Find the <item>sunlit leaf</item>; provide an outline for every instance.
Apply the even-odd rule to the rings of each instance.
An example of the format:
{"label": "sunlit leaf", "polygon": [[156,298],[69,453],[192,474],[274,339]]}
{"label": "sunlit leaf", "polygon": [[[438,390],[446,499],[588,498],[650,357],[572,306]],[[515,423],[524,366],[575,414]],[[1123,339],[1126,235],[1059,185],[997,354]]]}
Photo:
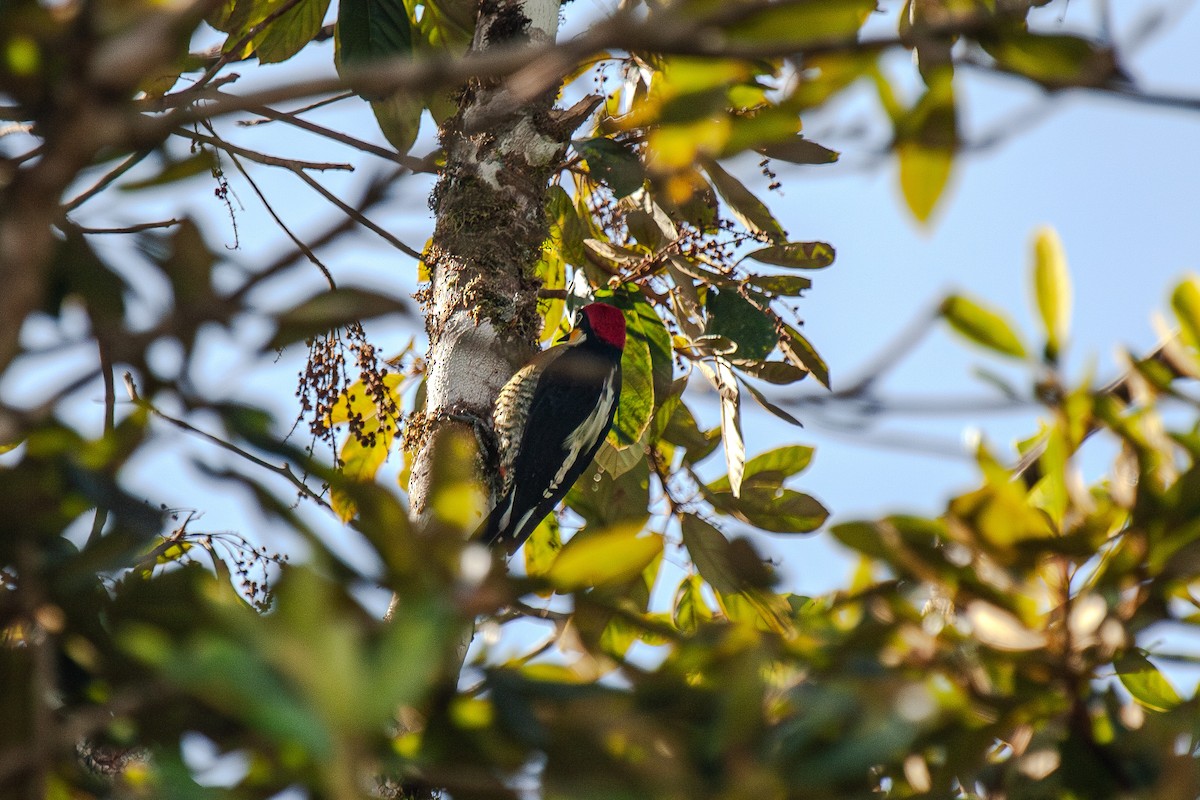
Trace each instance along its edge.
{"label": "sunlit leaf", "polygon": [[1193,348],[1200,348],[1200,278],[1194,275],[1189,275],[1174,288],[1171,297],[1171,304],[1172,308],[1181,328],[1181,335],[1184,341]]}
{"label": "sunlit leaf", "polygon": [[686,633],[695,633],[700,626],[710,621],[713,617],[712,613],[705,601],[702,592],[702,583],[700,577],[693,575],[689,575],[682,580],[676,591],[672,611],[672,621],[677,628]]}
{"label": "sunlit leaf", "polygon": [[[777,488],[787,479],[804,471],[811,462],[814,451],[812,447],[797,445],[789,445],[771,450],[754,457],[745,463],[743,475],[743,484],[748,486],[753,483],[767,489]],[[709,490],[715,492],[727,492],[732,488],[727,475],[708,483]]]}
{"label": "sunlit leaf", "polygon": [[524,555],[526,574],[536,577],[544,575],[557,557],[563,546],[560,536],[557,515],[551,514],[542,520],[524,544],[522,550]]}
{"label": "sunlit leaf", "polygon": [[736,218],[750,231],[767,237],[773,242],[783,242],[786,238],[786,233],[767,207],[737,179],[722,168],[716,161],[708,160],[705,164],[705,169],[712,181],[713,185]]}
{"label": "sunlit leaf", "polygon": [[1099,86],[1113,78],[1117,73],[1114,55],[1110,49],[1076,36],[1019,32],[1007,32],[1000,36],[983,38],[979,41],[1001,68],[1019,73],[1049,87],[1076,86]]}
{"label": "sunlit leaf", "polygon": [[1123,685],[1140,704],[1155,711],[1169,711],[1177,707],[1183,702],[1177,691],[1157,667],[1138,651],[1132,650],[1114,662],[1114,667]]}
{"label": "sunlit leaf", "polygon": [[320,30],[331,0],[299,0],[280,16],[267,24],[266,28],[253,39],[253,49],[261,63],[276,63],[289,59],[298,52],[314,38]]}
{"label": "sunlit leaf", "polygon": [[895,148],[898,160],[900,183],[903,195],[910,210],[921,223],[928,221],[949,180],[954,161],[954,151],[948,148],[930,147],[911,141],[898,142]]}
{"label": "sunlit leaf", "polygon": [[822,2],[767,4],[747,14],[727,31],[726,35],[737,41],[751,42],[756,46],[777,46],[786,44],[799,50],[815,43],[830,44],[840,42],[854,42],[859,29],[876,8],[876,0],[826,0]]}
{"label": "sunlit leaf", "polygon": [[645,333],[640,320],[635,312],[625,311],[627,337],[621,360],[622,385],[618,408],[608,439],[619,449],[635,445],[641,440],[652,419],[654,404],[654,368],[649,338]]}
{"label": "sunlit leaf", "polygon": [[1015,358],[1024,358],[1028,352],[1008,321],[998,312],[962,295],[949,295],[940,306],[940,313],[957,332],[969,340],[997,353]]}
{"label": "sunlit leaf", "polygon": [[709,500],[717,510],[762,530],[782,534],[799,534],[810,533],[820,528],[828,518],[829,512],[819,501],[807,494],[793,490],[780,488],[776,485],[765,489],[760,482],[742,486],[741,495],[736,497],[723,492],[708,493]]}
{"label": "sunlit leaf", "polygon": [[760,249],[749,253],[746,257],[763,263],[792,268],[805,269],[820,269],[830,266],[835,258],[835,249],[825,242],[791,242]]}
{"label": "sunlit leaf", "polygon": [[546,574],[546,579],[560,591],[573,591],[586,587],[617,583],[636,577],[662,552],[663,542],[661,535],[650,533],[642,535],[642,524],[636,521],[616,525],[601,531],[576,535],[564,546]]}
{"label": "sunlit leaf", "polygon": [[808,370],[783,361],[749,361],[741,359],[731,358],[730,362],[740,371],[757,379],[778,385],[787,385],[800,381],[810,374]]}
{"label": "sunlit leaf", "polygon": [[783,354],[793,365],[808,370],[825,388],[830,388],[830,377],[828,367],[807,338],[790,326],[784,326],[784,335],[779,342],[780,349]]}
{"label": "sunlit leaf", "polygon": [[1056,361],[1068,335],[1071,315],[1072,293],[1066,257],[1061,240],[1053,228],[1043,227],[1035,234],[1034,255],[1034,282],[1036,302],[1046,334],[1046,357],[1052,362]]}
{"label": "sunlit leaf", "polygon": [[[373,414],[365,422],[360,433],[347,436],[339,454],[342,475],[349,481],[360,482],[371,482],[387,457],[396,433],[396,424],[389,424],[388,430],[382,430],[380,419]],[[350,520],[357,513],[352,494],[347,492],[343,486],[335,484],[331,487],[330,502],[336,514],[344,521]]]}
{"label": "sunlit leaf", "polygon": [[676,122],[652,127],[647,137],[646,156],[648,169],[653,173],[681,173],[702,158],[715,156],[723,151],[729,140],[732,125],[728,115],[715,115],[707,115],[693,121]]}
{"label": "sunlit leaf", "polygon": [[794,275],[752,275],[746,278],[746,283],[760,290],[769,295],[774,295],[784,297],[799,297],[805,291],[811,288],[812,282],[810,278]]}
{"label": "sunlit leaf", "polygon": [[698,366],[717,390],[721,407],[721,431],[726,457],[727,477],[732,495],[736,498],[740,493],[745,460],[745,447],[741,429],[740,408],[740,398],[738,384],[732,369],[724,359],[716,358],[711,366],[703,362],[697,362]]}
{"label": "sunlit leaf", "polygon": [[1011,651],[1026,651],[1041,648],[1046,645],[1046,637],[1042,632],[1029,629],[1013,614],[993,604],[977,599],[968,604],[965,614],[971,625],[971,633],[982,643],[1000,650]]}
{"label": "sunlit leaf", "polygon": [[626,316],[627,326],[627,338],[632,337],[644,343],[649,353],[653,388],[653,403],[656,408],[671,392],[673,369],[673,354],[670,335],[658,314],[635,285],[629,285],[613,292],[609,300],[623,310]]}

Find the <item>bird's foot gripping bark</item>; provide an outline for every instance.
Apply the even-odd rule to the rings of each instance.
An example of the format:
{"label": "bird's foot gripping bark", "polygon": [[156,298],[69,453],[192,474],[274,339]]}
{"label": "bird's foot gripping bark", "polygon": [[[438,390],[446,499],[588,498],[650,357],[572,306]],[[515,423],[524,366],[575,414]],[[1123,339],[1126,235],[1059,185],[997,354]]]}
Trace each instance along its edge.
{"label": "bird's foot gripping bark", "polygon": [[455,404],[436,414],[439,421],[451,421],[470,425],[474,432],[484,473],[494,481],[499,469],[499,445],[492,423],[491,408],[482,413],[480,408],[466,404]]}

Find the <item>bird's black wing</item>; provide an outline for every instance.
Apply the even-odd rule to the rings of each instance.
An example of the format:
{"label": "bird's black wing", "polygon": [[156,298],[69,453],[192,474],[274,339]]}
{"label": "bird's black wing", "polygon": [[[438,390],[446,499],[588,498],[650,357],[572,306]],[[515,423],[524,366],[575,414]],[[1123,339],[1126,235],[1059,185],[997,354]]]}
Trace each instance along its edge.
{"label": "bird's black wing", "polygon": [[573,348],[551,363],[540,377],[529,410],[518,453],[513,465],[513,481],[509,494],[500,500],[485,526],[484,541],[504,543],[511,552],[517,548],[540,522],[559,502],[590,463],[611,425],[620,394],[620,372],[611,355],[580,347]]}

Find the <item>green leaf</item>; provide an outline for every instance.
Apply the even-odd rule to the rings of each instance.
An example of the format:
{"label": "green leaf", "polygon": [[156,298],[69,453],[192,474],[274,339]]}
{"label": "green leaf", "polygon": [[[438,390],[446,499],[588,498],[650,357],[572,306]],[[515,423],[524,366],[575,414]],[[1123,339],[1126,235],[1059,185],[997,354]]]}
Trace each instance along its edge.
{"label": "green leaf", "polygon": [[522,549],[524,555],[526,574],[532,577],[545,575],[563,547],[560,535],[558,520],[556,514],[549,514],[541,522],[526,541]]}
{"label": "green leaf", "polygon": [[706,521],[692,514],[686,514],[681,517],[681,531],[683,544],[687,549],[692,562],[703,579],[717,591],[723,594],[732,594],[740,590],[741,582],[732,564],[730,552],[730,543],[722,532]]}
{"label": "green leaf", "polygon": [[[618,450],[609,442],[604,442],[595,461],[568,492],[565,503],[594,527],[607,527],[632,520],[642,526],[648,518],[649,496],[649,464],[640,449],[634,447]],[[632,465],[623,465],[619,471],[612,469],[612,462],[624,455],[635,456]]]}
{"label": "green leaf", "polygon": [[636,285],[628,285],[613,292],[609,299],[625,313],[627,324],[627,336],[636,338],[644,343],[650,354],[651,374],[653,389],[653,403],[655,409],[671,394],[673,373],[673,353],[670,334],[661,319]]}
{"label": "green leaf", "polygon": [[836,162],[841,155],[837,152],[798,135],[786,141],[770,143],[756,148],[757,152],[767,157],[795,164],[806,165],[826,164]]}
{"label": "green leaf", "polygon": [[335,30],[336,44],[335,62],[340,73],[344,67],[361,65],[372,61],[412,53],[412,34],[410,22],[403,0],[339,0],[338,18]]}
{"label": "green leaf", "polygon": [[266,347],[272,349],[338,328],[349,323],[395,313],[407,313],[407,306],[398,299],[355,288],[340,288],[321,293],[282,313],[278,319],[278,330]]}
{"label": "green leaf", "polygon": [[1043,35],[1022,32],[1008,32],[995,38],[981,38],[980,43],[1003,69],[1018,73],[1049,87],[1084,86],[1100,86],[1117,75],[1116,62],[1112,51],[1080,37],[1068,35]]}
{"label": "green leaf", "polygon": [[370,100],[370,106],[382,133],[388,141],[398,153],[405,154],[410,151],[418,135],[424,106],[423,100],[405,93],[398,93],[388,97]]}
{"label": "green leaf", "polygon": [[1183,701],[1175,689],[1162,673],[1141,652],[1131,651],[1114,662],[1114,666],[1123,685],[1140,704],[1155,711],[1169,711],[1179,706]]}
{"label": "green leaf", "polygon": [[743,382],[743,386],[749,391],[757,403],[770,413],[782,420],[798,427],[803,427],[803,424],[795,417],[769,400],[754,386],[747,382]]}
{"label": "green leaf", "polygon": [[782,488],[783,482],[805,470],[810,463],[813,451],[810,447],[792,445],[769,451],[746,462],[741,480],[740,496],[733,496],[728,476],[720,477],[705,487],[705,494],[716,509],[761,529],[777,533],[806,533],[818,529],[828,516],[828,511],[817,500],[806,494]]}
{"label": "green leaf", "polygon": [[618,583],[629,580],[639,575],[663,551],[663,538],[657,534],[641,535],[642,524],[639,520],[619,524],[595,533],[582,533],[572,538],[563,548],[545,575],[551,584],[561,591],[573,591],[587,587]]}
{"label": "green leaf", "polygon": [[662,438],[675,445],[686,449],[684,463],[695,464],[711,454],[721,440],[719,427],[706,432],[700,431],[692,413],[685,404],[679,403],[672,412],[663,433]]}
{"label": "green leaf", "polygon": [[758,11],[747,14],[723,33],[732,41],[762,47],[787,45],[799,49],[815,44],[848,43],[855,41],[859,30],[876,7],[876,0],[823,0],[816,2],[759,5]]}
{"label": "green leaf", "polygon": [[785,297],[798,297],[812,286],[812,281],[808,277],[789,275],[751,275],[746,278],[746,283],[757,288],[770,295]]}
{"label": "green leaf", "polygon": [[1036,233],[1034,249],[1034,282],[1036,302],[1046,334],[1046,357],[1052,363],[1056,361],[1069,332],[1072,301],[1072,292],[1067,262],[1062,242],[1054,229],[1045,226]]}
{"label": "green leaf", "polygon": [[640,323],[636,318],[626,312],[627,337],[621,360],[622,382],[618,408],[608,439],[617,448],[630,447],[640,442],[652,419],[654,406],[654,385],[652,356],[648,340],[642,331]]}
{"label": "green leaf", "polygon": [[944,300],[940,308],[940,313],[955,330],[969,340],[997,353],[1016,358],[1024,358],[1028,352],[1008,321],[999,313],[982,305],[971,299],[961,295],[951,295]]}
{"label": "green leaf", "polygon": [[[767,489],[778,487],[787,479],[804,471],[810,463],[814,451],[812,447],[797,445],[789,445],[766,452],[755,457],[746,462],[743,475],[743,485],[757,484]],[[717,479],[707,486],[711,492],[728,492],[731,488],[727,475]]]}
{"label": "green leaf", "polygon": [[821,269],[831,265],[835,258],[835,249],[825,242],[792,242],[760,249],[749,253],[746,257],[763,263],[790,268],[805,269]]}
{"label": "green leaf", "polygon": [[830,378],[828,367],[812,345],[805,337],[792,327],[784,325],[784,334],[779,343],[780,349],[783,354],[793,365],[810,371],[819,382],[828,389],[830,385]]}
{"label": "green leaf", "polygon": [[894,117],[895,137],[901,189],[909,208],[917,219],[923,223],[928,221],[949,180],[958,144],[957,113],[951,70],[938,70],[929,77],[927,90],[912,108]]}
{"label": "green leaf", "polygon": [[749,231],[766,237],[774,242],[781,243],[786,240],[786,233],[767,207],[739,181],[722,168],[716,161],[706,160],[704,167],[717,191],[735,216]]}
{"label": "green leaf", "polygon": [[1200,278],[1194,275],[1189,275],[1174,288],[1171,297],[1171,303],[1172,309],[1181,327],[1181,336],[1185,342],[1193,348],[1200,348]]}
{"label": "green leaf", "polygon": [[606,137],[597,137],[592,139],[573,141],[572,145],[585,161],[591,174],[609,186],[618,199],[627,196],[642,188],[645,178],[645,173],[638,155],[632,148],[625,144]]}
{"label": "green leaf", "polygon": [[734,358],[729,360],[738,370],[757,379],[777,385],[788,385],[800,381],[810,374],[808,370],[798,367],[791,363],[779,361],[748,361]]}
{"label": "green leaf", "polygon": [[[778,340],[773,321],[735,290],[719,291],[711,287],[708,291],[705,306],[708,313],[708,321],[705,331],[708,335],[723,336],[737,344],[736,356],[743,359],[762,360],[776,347]],[[769,302],[761,296],[755,297],[764,307]]]}
{"label": "green leaf", "polygon": [[300,0],[279,17],[268,24],[266,28],[254,38],[253,47],[255,53],[261,63],[277,63],[289,59],[311,42],[320,30],[331,0]]}
{"label": "green leaf", "polygon": [[132,191],[169,184],[202,173],[211,173],[218,165],[216,153],[206,148],[202,148],[189,157],[179,161],[173,161],[166,163],[156,175],[146,178],[120,184],[119,188],[123,191]]}
{"label": "green leaf", "polygon": [[672,612],[672,620],[676,628],[685,633],[692,634],[696,632],[701,625],[710,621],[713,616],[704,598],[702,590],[703,583],[700,577],[693,575],[688,575],[680,583],[676,591]]}

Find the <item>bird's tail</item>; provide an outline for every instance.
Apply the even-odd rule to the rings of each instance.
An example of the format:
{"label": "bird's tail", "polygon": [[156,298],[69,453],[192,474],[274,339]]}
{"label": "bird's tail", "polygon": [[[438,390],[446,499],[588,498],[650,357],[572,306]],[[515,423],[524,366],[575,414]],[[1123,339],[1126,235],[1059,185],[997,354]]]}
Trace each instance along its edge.
{"label": "bird's tail", "polygon": [[511,516],[514,497],[511,493],[501,498],[476,531],[472,538],[491,548],[502,544],[511,554],[512,550]]}

